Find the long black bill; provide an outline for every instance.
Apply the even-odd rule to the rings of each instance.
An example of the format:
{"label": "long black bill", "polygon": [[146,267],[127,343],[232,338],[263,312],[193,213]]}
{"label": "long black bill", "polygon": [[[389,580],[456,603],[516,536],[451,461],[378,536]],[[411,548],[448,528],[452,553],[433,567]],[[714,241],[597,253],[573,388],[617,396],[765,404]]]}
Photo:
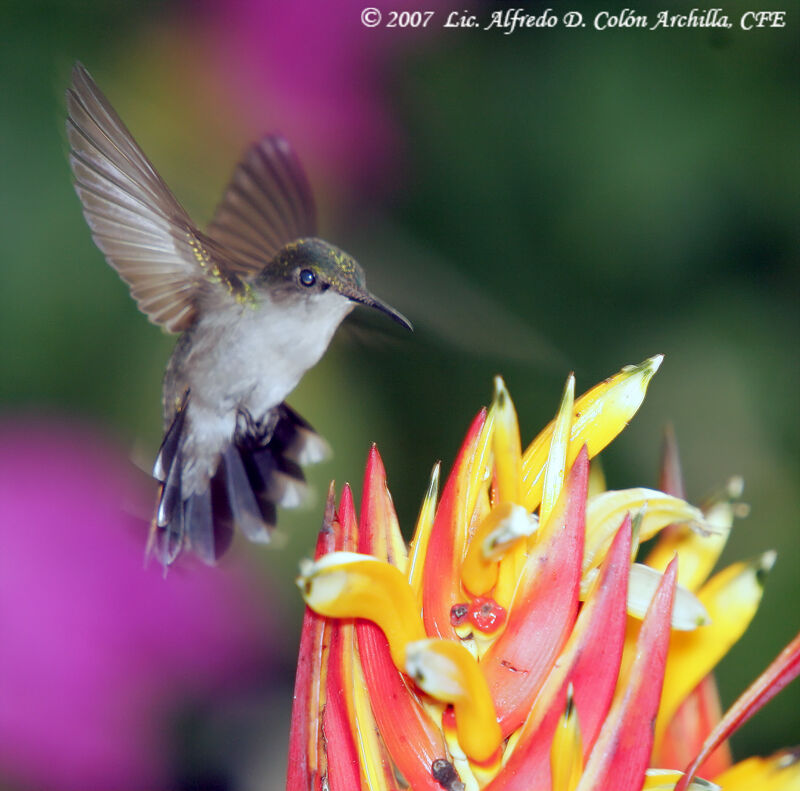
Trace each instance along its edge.
{"label": "long black bill", "polygon": [[377,309],[387,315],[402,326],[410,331],[413,331],[413,327],[410,321],[398,311],[368,292],[361,294],[350,296],[351,299],[366,306]]}

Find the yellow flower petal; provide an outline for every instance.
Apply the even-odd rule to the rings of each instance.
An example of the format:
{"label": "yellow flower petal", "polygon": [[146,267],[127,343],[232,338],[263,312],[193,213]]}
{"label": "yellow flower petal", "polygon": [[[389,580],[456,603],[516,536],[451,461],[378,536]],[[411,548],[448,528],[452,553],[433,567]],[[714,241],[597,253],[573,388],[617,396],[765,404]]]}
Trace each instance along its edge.
{"label": "yellow flower petal", "polygon": [[[627,614],[638,620],[642,619],[662,578],[663,574],[643,564],[633,563],[630,569],[627,604]],[[671,628],[678,631],[691,631],[712,622],[709,615],[701,600],[689,590],[681,586],[676,586],[675,597],[671,619]],[[581,579],[580,598],[583,602],[589,597],[599,576],[599,569],[593,568]]]}
{"label": "yellow flower petal", "polygon": [[[633,517],[640,513],[639,540],[645,541],[653,537],[660,530],[670,524],[682,522],[693,523],[708,533],[712,528],[707,524],[702,511],[679,498],[668,495],[656,490],[643,488],[606,491],[590,499],[587,505],[587,523],[586,544],[583,567],[585,571],[597,565],[602,559],[626,512],[630,512]],[[672,556],[667,561],[660,570],[665,568]]]}
{"label": "yellow flower petal", "polygon": [[[664,574],[642,564],[634,563],[630,569],[627,608],[629,614],[639,619],[643,618]],[[711,622],[709,614],[700,600],[688,590],[678,585],[675,590],[675,596],[671,620],[671,628],[678,631],[691,631]]]}
{"label": "yellow flower petal", "polygon": [[408,581],[421,610],[422,604],[422,587],[424,563],[431,531],[433,526],[438,498],[439,480],[441,463],[437,463],[433,468],[429,485],[420,510],[414,535],[409,548],[408,561]]}
{"label": "yellow flower petal", "polygon": [[794,751],[781,751],[767,758],[753,757],[738,763],[715,778],[726,791],[781,791],[797,791],[800,787],[800,756]]}
{"label": "yellow flower petal", "polygon": [[[644,399],[648,383],[661,364],[664,355],[657,355],[636,366],[627,366],[618,373],[585,393],[574,404],[572,429],[566,467],[570,468],[582,445],[587,444],[590,458],[596,455],[614,439],[627,424],[636,412]],[[522,468],[524,505],[531,512],[541,503],[545,467],[555,424],[555,419],[535,438],[523,455]]]}
{"label": "yellow flower petal", "polygon": [[493,443],[497,496],[499,502],[506,501],[519,504],[521,497],[521,446],[517,414],[504,382],[500,376],[496,376],[494,381],[495,387],[494,397],[490,413],[494,418],[494,432]]}
{"label": "yellow flower petal", "polygon": [[345,618],[365,618],[374,622],[382,629],[388,641],[395,666],[402,670],[405,665],[405,649],[407,643],[424,637],[424,630],[416,600],[402,572],[394,566],[370,556],[349,552],[335,552],[324,556],[315,562],[306,561],[301,566],[301,574],[297,582],[309,607],[320,614],[330,617]]}
{"label": "yellow flower petal", "polygon": [[498,566],[499,560],[520,545],[524,545],[524,540],[535,532],[539,521],[530,515],[523,507],[510,502],[502,502],[490,511],[480,524],[470,540],[461,570],[461,577],[464,587],[474,596],[483,595],[494,587],[498,578]]}
{"label": "yellow flower petal", "polygon": [[546,527],[551,511],[555,504],[563,486],[566,469],[566,462],[572,426],[575,380],[574,374],[569,374],[558,412],[554,422],[547,460],[545,467],[541,502],[539,511],[542,524]]}
{"label": "yellow flower petal", "polygon": [[[367,788],[377,790],[387,788],[386,777],[388,768],[378,735],[378,728],[373,714],[369,695],[360,661],[358,661],[356,652],[351,650],[349,657],[352,663],[351,675],[352,681],[352,701],[355,742],[358,750],[362,774],[365,778]],[[354,639],[351,632],[350,639]]]}
{"label": "yellow flower petal", "polygon": [[723,497],[705,508],[704,515],[705,523],[715,532],[711,534],[703,534],[693,530],[685,525],[676,525],[661,535],[655,546],[645,561],[647,565],[662,571],[676,552],[679,557],[679,582],[694,592],[703,584],[719,558],[726,543],[735,518],[739,514],[740,504],[732,502],[733,496],[741,492],[737,485],[742,479],[732,479]]}
{"label": "yellow flower petal", "polygon": [[[493,443],[494,471],[495,477],[493,491],[495,503],[509,502],[515,504],[521,503],[522,496],[521,481],[521,446],[517,414],[510,396],[502,379],[499,375],[495,380],[495,391],[491,411],[494,427]],[[525,552],[525,542],[515,542],[512,549],[502,555],[496,574],[497,589],[494,594],[505,608],[510,602],[517,579],[524,564]]]}
{"label": "yellow flower petal", "polygon": [[566,707],[556,727],[551,746],[551,787],[557,791],[573,791],[577,786],[583,771],[582,741],[579,721],[573,698],[573,688],[571,682],[568,687]]}
{"label": "yellow flower petal", "polygon": [[465,507],[461,517],[462,531],[462,544],[461,549],[463,550],[469,528],[475,513],[481,492],[485,492],[487,482],[491,476],[492,445],[495,426],[494,416],[489,412],[478,438],[475,453],[466,478],[466,489],[463,503]]}
{"label": "yellow flower petal", "polygon": [[588,497],[592,498],[607,490],[607,485],[602,462],[600,457],[596,457],[592,462],[590,466],[588,493]]}
{"label": "yellow flower petal", "polygon": [[495,758],[503,739],[487,683],[474,657],[459,643],[438,639],[424,639],[406,645],[405,671],[423,691],[436,699],[453,705],[459,744],[471,761],[485,763]]}
{"label": "yellow flower petal", "polygon": [[[675,786],[679,779],[683,776],[683,772],[664,769],[648,769],[646,772],[645,781],[641,791],[674,791]],[[720,791],[720,786],[709,781],[699,778],[695,778],[689,786],[687,791]]]}

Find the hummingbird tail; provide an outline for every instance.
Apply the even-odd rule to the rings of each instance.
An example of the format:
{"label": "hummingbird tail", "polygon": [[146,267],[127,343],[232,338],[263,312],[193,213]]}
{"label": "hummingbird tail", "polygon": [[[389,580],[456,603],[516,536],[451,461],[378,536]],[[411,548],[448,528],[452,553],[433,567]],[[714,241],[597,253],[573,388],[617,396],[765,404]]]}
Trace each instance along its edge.
{"label": "hummingbird tail", "polygon": [[182,451],[188,393],[165,436],[153,472],[162,483],[156,512],[153,550],[164,566],[172,564],[184,548],[190,549],[207,564],[214,565],[231,543],[234,529],[238,528],[251,542],[268,543],[277,520],[277,507],[297,507],[307,498],[307,488],[300,464],[319,461],[327,455],[327,444],[304,419],[285,404],[277,406],[265,421],[254,421],[247,413],[240,413],[237,430],[231,441],[221,453],[215,470],[204,490],[184,496],[182,490],[183,466]]}

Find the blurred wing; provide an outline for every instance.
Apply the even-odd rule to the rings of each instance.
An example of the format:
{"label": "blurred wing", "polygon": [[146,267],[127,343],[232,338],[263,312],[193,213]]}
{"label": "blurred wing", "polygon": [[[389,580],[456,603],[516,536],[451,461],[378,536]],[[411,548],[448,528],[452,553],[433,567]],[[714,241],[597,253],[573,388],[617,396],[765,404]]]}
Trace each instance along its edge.
{"label": "blurred wing", "polygon": [[298,238],[316,235],[316,213],[312,193],[302,166],[286,140],[280,135],[267,135],[257,143],[253,144],[237,167],[207,230],[208,235],[236,255],[237,261],[231,264],[237,273],[246,276],[260,272],[282,247]]}
{"label": "blurred wing", "polygon": [[83,211],[95,242],[111,265],[128,285],[141,310],[155,323],[163,325],[169,332],[179,332],[190,326],[195,317],[198,297],[213,290],[211,277],[225,275],[225,267],[219,256],[211,253],[213,245],[200,234],[83,66],[77,63],[72,72],[72,85],[66,95],[68,114],[66,129],[71,150],[70,159],[76,190],[83,204]]}

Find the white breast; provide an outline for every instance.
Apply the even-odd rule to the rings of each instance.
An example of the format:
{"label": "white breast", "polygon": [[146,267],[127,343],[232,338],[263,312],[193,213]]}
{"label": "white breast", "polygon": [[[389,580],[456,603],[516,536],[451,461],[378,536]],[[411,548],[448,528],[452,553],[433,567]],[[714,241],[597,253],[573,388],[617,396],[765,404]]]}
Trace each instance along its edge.
{"label": "white breast", "polygon": [[255,420],[260,420],[291,393],[307,370],[316,364],[326,350],[337,327],[354,306],[351,301],[332,291],[314,295],[290,306],[285,304],[276,305],[263,301],[255,307],[238,305],[222,314],[205,316],[193,333],[191,348],[186,357],[177,364],[175,373],[179,393],[187,387],[191,390],[184,447],[183,490],[185,495],[203,490],[217,466],[220,453],[233,438],[238,410],[247,410]]}
{"label": "white breast", "polygon": [[354,306],[351,301],[331,290],[291,303],[271,304],[266,297],[255,307],[237,307],[237,315],[211,316],[204,320],[213,331],[203,334],[216,340],[206,343],[197,343],[192,351],[192,373],[189,377],[193,402],[202,401],[204,406],[220,413],[245,407],[255,417],[259,417],[286,398],[309,368],[317,363],[327,348],[337,327]]}

